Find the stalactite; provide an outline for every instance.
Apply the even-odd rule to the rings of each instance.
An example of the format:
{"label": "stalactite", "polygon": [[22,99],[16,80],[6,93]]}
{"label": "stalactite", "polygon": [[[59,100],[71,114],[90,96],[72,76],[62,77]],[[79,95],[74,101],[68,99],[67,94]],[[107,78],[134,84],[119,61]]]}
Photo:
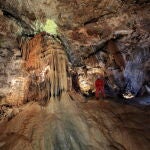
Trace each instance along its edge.
{"label": "stalactite", "polygon": [[[30,95],[33,95],[34,98],[35,96],[37,100],[46,102],[53,99],[60,99],[62,92],[66,92],[68,90],[67,75],[67,71],[66,73],[67,67],[67,57],[60,44],[53,39],[52,37],[48,37],[44,39],[44,37],[42,37],[42,34],[38,34],[33,38],[25,43],[22,47],[22,51],[23,57],[26,60],[25,67],[28,70],[32,77],[31,78],[35,84],[35,86],[34,90],[28,91],[29,96],[28,99],[30,99]],[[45,85],[45,87],[41,87],[40,83]],[[32,79],[35,78],[34,80]]]}
{"label": "stalactite", "polygon": [[50,83],[51,86],[50,89],[51,96],[54,97],[58,96],[61,91],[67,91],[67,80],[66,65],[67,59],[65,54],[62,50],[62,52],[60,52],[57,50],[53,50],[52,49],[51,54],[49,57],[50,61],[49,63],[50,69],[48,73],[47,72],[47,77],[49,81],[49,83],[46,84],[49,84]]}

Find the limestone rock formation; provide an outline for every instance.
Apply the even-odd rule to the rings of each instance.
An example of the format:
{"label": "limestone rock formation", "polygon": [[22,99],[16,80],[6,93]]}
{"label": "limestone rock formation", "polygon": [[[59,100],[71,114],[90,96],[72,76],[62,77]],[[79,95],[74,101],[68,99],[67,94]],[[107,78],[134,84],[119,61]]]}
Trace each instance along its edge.
{"label": "limestone rock formation", "polygon": [[[92,150],[146,150],[150,149],[149,138],[150,132],[149,125],[150,121],[149,116],[149,106],[142,105],[149,105],[149,100],[139,96],[150,95],[150,42],[150,19],[149,8],[150,4],[149,0],[88,0],[10,0],[0,0],[0,149],[5,150],[34,150]],[[95,91],[95,87],[94,82],[100,74],[105,81],[105,90],[107,98],[97,102],[94,97]],[[140,103],[138,98],[134,97],[140,97]]]}
{"label": "limestone rock formation", "polygon": [[[20,0],[10,1],[6,0],[5,3],[1,0],[0,5],[1,12],[0,13],[0,36],[1,60],[6,62],[1,64],[3,74],[10,74],[5,72],[4,66],[8,66],[10,68],[9,64],[12,65],[13,72],[15,72],[15,67],[22,69],[22,65],[18,66],[14,66],[15,61],[24,65],[24,61],[19,58],[20,56],[26,60],[24,53],[30,53],[25,50],[28,42],[31,40],[35,33],[40,32],[42,28],[40,26],[44,25],[49,18],[55,21],[59,28],[58,33],[55,38],[59,40],[64,49],[73,68],[76,67],[77,73],[80,77],[79,84],[80,86],[84,81],[88,87],[87,89],[93,90],[93,83],[96,77],[96,75],[101,74],[106,78],[106,83],[108,83],[109,90],[116,95],[130,92],[134,96],[141,94],[149,87],[149,37],[149,1],[124,1],[126,2],[115,0],[111,1],[107,0],[98,1],[91,1],[87,0],[85,1],[79,0],[66,2],[57,0],[53,1],[47,0],[41,0],[37,6],[35,0],[31,1],[32,0],[18,1]],[[3,75],[1,84],[8,86],[10,77]],[[8,59],[3,59],[4,55],[9,55]],[[4,92],[1,92],[1,97],[5,97]],[[18,60],[13,60],[8,63],[11,58],[16,59]],[[32,65],[32,63],[28,62],[28,65]],[[19,75],[19,79],[23,77]],[[2,83],[7,81],[8,80],[6,84]],[[29,76],[28,72],[26,77]]]}

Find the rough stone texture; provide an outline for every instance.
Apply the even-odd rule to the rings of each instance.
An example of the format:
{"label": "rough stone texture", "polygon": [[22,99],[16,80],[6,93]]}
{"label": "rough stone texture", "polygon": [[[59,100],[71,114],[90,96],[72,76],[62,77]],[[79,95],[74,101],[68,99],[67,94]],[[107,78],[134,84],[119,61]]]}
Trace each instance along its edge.
{"label": "rough stone texture", "polygon": [[[130,83],[134,91],[130,87],[129,91],[136,95],[139,90],[145,82],[149,82],[148,75],[149,70],[147,66],[145,71],[138,69],[134,69],[134,74],[140,73],[139,78],[135,75],[130,76],[127,72],[131,69],[135,62],[129,63],[130,59],[134,59],[134,57],[139,57],[138,48],[139,49],[146,51],[146,55],[149,55],[149,30],[150,32],[149,23],[149,1],[144,0],[138,1],[134,1],[130,0],[126,1],[111,0],[93,1],[88,0],[84,1],[80,0],[72,1],[73,0],[66,1],[54,0],[56,1],[45,0],[39,1],[37,6],[37,0],[29,0],[21,1],[17,0],[11,1],[7,0],[4,2],[0,0],[1,16],[1,21],[2,23],[0,31],[3,36],[1,41],[3,47],[7,48],[11,46],[17,47],[17,44],[15,40],[17,36],[13,33],[19,33],[23,31],[22,33],[30,34],[34,33],[34,22],[39,21],[43,23],[49,18],[54,20],[59,25],[59,38],[62,42],[68,55],[69,59],[73,66],[86,66],[87,70],[87,76],[91,75],[91,68],[87,62],[87,59],[91,60],[90,56],[96,58],[97,63],[92,66],[98,70],[102,69],[99,73],[103,74],[110,80],[111,84],[109,86],[117,88],[119,93],[122,89],[126,91],[125,85],[133,78],[139,79],[141,84],[137,85]],[[116,55],[112,53],[113,49],[107,47],[107,42],[111,40],[112,38],[118,50]],[[141,63],[145,66],[149,65],[149,60],[145,60]],[[14,40],[9,40],[11,35],[15,36]],[[116,85],[116,79],[118,79],[120,83]],[[147,76],[141,80],[142,76]],[[114,91],[117,91],[113,88],[110,88]],[[103,51],[106,54],[102,54]],[[144,55],[140,57],[146,57]],[[119,73],[120,69],[122,73]]]}
{"label": "rough stone texture", "polygon": [[[87,96],[94,94],[94,82],[99,73],[105,77],[107,91],[109,96],[115,96],[126,92],[130,92],[135,95],[142,95],[146,90],[149,94],[150,53],[149,48],[150,33],[149,6],[149,0],[141,0],[137,1],[129,0],[124,1],[114,0],[52,0],[43,0],[39,1],[35,0],[0,0],[0,99],[0,149],[5,150],[16,150],[20,149],[29,150],[35,149],[52,150],[130,150],[146,150],[150,149],[149,139],[150,129],[149,108],[138,108],[131,106],[119,104],[115,102],[105,101],[97,102],[93,99],[87,103],[80,103],[84,101],[81,96],[67,91],[71,89],[71,81],[67,87],[67,81],[70,81],[70,73],[74,74],[76,83],[72,83],[78,87],[78,91]],[[48,35],[44,33],[33,35],[35,29],[34,24],[37,20],[44,24],[47,18],[55,21],[59,27],[59,33],[57,37]],[[66,68],[65,55],[65,50],[71,65]],[[61,50],[62,54],[60,58],[55,52]],[[23,105],[18,108],[16,105]],[[39,103],[28,101],[38,101]],[[78,86],[80,84],[80,91]],[[46,67],[50,68],[49,71]],[[22,104],[30,102],[24,105]]]}
{"label": "rough stone texture", "polygon": [[[30,103],[21,107],[22,111],[9,121],[2,122],[0,125],[0,149],[5,150],[12,150],[21,148],[25,150],[39,149],[48,150],[57,150],[59,149],[64,150],[68,149],[77,150],[116,150],[114,149],[123,150],[146,150],[150,149],[149,140],[150,131],[149,124],[150,123],[149,116],[149,108],[142,109],[132,106],[124,105],[108,101],[103,101],[99,102],[91,99],[88,103],[83,103],[80,101],[69,101],[66,99],[62,99],[60,102],[56,101],[52,101],[47,107],[42,108],[36,103]],[[75,95],[71,95],[76,99],[84,101],[80,97]]]}
{"label": "rough stone texture", "polygon": [[[5,38],[13,40],[13,39],[10,38],[14,38],[13,37],[15,38],[17,35],[21,34],[22,30],[22,27],[15,22],[15,20],[8,18],[5,16],[4,16],[2,11],[0,9],[0,23],[1,21],[0,28],[0,38],[2,41],[4,37]],[[1,45],[1,46],[5,46],[6,48],[6,45]],[[3,43],[1,40],[1,44]],[[6,44],[6,42],[4,43]]]}
{"label": "rough stone texture", "polygon": [[0,63],[0,104],[12,104],[16,105],[22,103],[24,99],[25,85],[24,86],[25,83],[27,74],[26,74],[24,69],[23,68],[23,64],[24,62],[21,57],[21,53],[19,49],[18,48],[17,36],[22,33],[22,27],[16,23],[13,19],[8,18],[3,15],[2,11],[1,10],[0,17]]}
{"label": "rough stone texture", "polygon": [[[44,33],[40,33],[38,34],[32,38],[27,40],[26,42],[21,45],[22,58],[23,58],[25,62],[24,67],[27,72],[28,72],[29,76],[29,82],[27,86],[28,86],[28,90],[27,97],[26,101],[37,101],[45,103],[50,97],[50,95],[56,94],[56,95],[60,93],[64,88],[58,86],[62,85],[61,81],[57,81],[60,79],[64,77],[66,72],[66,70],[64,67],[64,63],[66,67],[67,62],[67,58],[63,48],[59,40],[58,39],[56,40],[55,38]],[[54,89],[52,89],[52,85],[54,85]],[[65,70],[63,72],[62,68],[63,69]],[[54,93],[51,91],[55,91]]]}
{"label": "rough stone texture", "polygon": [[21,58],[21,54],[19,50],[18,49],[14,49],[10,50],[11,49],[5,49],[1,48],[0,51],[0,65],[1,69],[0,76],[1,74],[0,83],[0,103],[3,104],[7,103],[10,104],[14,105],[18,105],[23,103],[26,92],[26,87],[28,79],[28,75],[25,70],[23,66],[24,62]]}

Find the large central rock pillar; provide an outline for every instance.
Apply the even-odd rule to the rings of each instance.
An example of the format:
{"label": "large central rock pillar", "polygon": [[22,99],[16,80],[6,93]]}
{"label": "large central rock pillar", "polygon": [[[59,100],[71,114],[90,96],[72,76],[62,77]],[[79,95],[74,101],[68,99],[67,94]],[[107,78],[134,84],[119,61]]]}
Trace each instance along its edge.
{"label": "large central rock pillar", "polygon": [[63,48],[60,43],[50,36],[44,35],[42,33],[37,35],[32,39],[27,42],[23,45],[22,46],[22,57],[26,60],[25,67],[29,74],[30,81],[29,82],[29,88],[27,96],[27,101],[31,101],[34,100],[39,101],[39,102],[44,104],[50,100],[51,99],[60,99],[62,92],[66,92],[68,83],[67,82],[67,58]]}

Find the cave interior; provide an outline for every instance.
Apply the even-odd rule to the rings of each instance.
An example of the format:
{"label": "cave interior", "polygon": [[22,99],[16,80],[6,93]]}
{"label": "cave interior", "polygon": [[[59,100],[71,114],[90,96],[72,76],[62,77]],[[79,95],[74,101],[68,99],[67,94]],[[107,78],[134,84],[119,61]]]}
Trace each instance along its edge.
{"label": "cave interior", "polygon": [[0,150],[101,150],[150,150],[150,0],[84,0],[16,0],[0,0]]}

